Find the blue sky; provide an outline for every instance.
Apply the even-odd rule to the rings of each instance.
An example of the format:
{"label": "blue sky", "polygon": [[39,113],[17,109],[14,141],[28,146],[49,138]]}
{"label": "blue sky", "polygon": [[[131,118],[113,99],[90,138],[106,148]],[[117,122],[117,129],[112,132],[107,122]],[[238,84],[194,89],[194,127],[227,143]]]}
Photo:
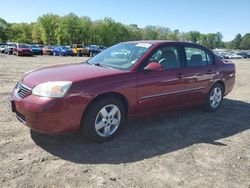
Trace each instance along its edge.
{"label": "blue sky", "polygon": [[127,24],[136,24],[140,27],[143,27],[147,25],[152,25],[169,27],[171,30],[178,29],[185,32],[192,30],[196,30],[205,33],[209,33],[222,32],[224,41],[229,41],[233,39],[237,33],[241,33],[243,35],[250,32],[250,0],[170,0],[172,1],[164,0],[90,0],[21,0],[14,0],[8,1],[9,0],[0,3],[0,17],[9,22],[30,22],[35,21],[40,16],[46,13],[52,13],[61,15],[65,15],[72,12],[80,16],[88,16],[93,20],[94,20],[106,17],[110,17],[117,21]]}

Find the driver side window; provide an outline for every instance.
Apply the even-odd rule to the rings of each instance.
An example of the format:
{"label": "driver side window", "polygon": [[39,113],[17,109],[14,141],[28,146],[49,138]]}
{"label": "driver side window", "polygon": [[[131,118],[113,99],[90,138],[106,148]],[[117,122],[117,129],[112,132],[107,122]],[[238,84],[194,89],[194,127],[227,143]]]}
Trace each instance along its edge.
{"label": "driver side window", "polygon": [[178,55],[178,51],[177,47],[161,47],[154,53],[149,57],[148,62],[148,63],[153,62],[155,62],[161,64],[163,66],[164,70],[172,69],[177,68],[179,68],[181,65]]}

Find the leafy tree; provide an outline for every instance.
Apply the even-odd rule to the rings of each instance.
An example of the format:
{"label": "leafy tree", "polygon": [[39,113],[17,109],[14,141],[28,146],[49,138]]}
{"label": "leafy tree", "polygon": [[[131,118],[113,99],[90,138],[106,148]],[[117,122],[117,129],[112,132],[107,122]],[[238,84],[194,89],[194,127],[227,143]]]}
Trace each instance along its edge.
{"label": "leafy tree", "polygon": [[7,40],[7,36],[6,31],[7,33],[8,24],[4,19],[0,18],[0,41],[2,42],[6,42]]}
{"label": "leafy tree", "polygon": [[11,23],[8,29],[7,36],[8,34],[8,40],[16,42],[31,43],[32,43],[32,28],[30,24],[24,23],[13,23],[12,25]]}
{"label": "leafy tree", "polygon": [[46,14],[38,18],[38,23],[40,24],[41,28],[41,37],[44,43],[47,44],[57,44],[56,30],[58,29],[60,22],[60,17],[58,15],[50,14]]}
{"label": "leafy tree", "polygon": [[42,29],[40,24],[36,22],[37,23],[32,23],[32,39],[33,43],[43,43],[42,38]]}
{"label": "leafy tree", "polygon": [[80,32],[79,30],[80,41],[84,43],[85,45],[90,44],[91,44],[91,29],[92,23],[90,18],[88,17],[80,17],[79,20],[79,24]]}
{"label": "leafy tree", "polygon": [[232,42],[231,47],[234,49],[239,49],[241,42],[242,37],[240,33],[238,34],[237,34]]}
{"label": "leafy tree", "polygon": [[129,40],[138,40],[142,39],[142,30],[139,28],[138,27],[136,24],[131,24],[127,26],[126,27],[126,28],[128,32],[128,34],[129,36],[128,35]]}
{"label": "leafy tree", "polygon": [[242,49],[246,49],[244,50],[249,49],[250,49],[250,33],[248,33],[244,35],[241,40],[239,48],[240,47]]}
{"label": "leafy tree", "polygon": [[194,43],[197,43],[199,41],[201,33],[200,35],[200,32],[196,31],[190,31],[189,33],[188,31],[187,38],[188,40]]}
{"label": "leafy tree", "polygon": [[[0,41],[8,41],[6,40],[17,42],[55,44],[70,44],[74,43],[91,44],[98,44],[108,46],[124,41],[145,39],[150,40],[164,40],[168,39],[173,40],[191,41],[195,43],[199,43],[211,48],[221,47],[225,45],[222,41],[223,36],[220,32],[215,33],[203,34],[197,31],[191,31],[187,33],[176,30],[171,31],[168,27],[154,26],[150,25],[140,29],[136,24],[125,25],[110,18],[106,18],[93,21],[88,17],[79,17],[71,12],[70,14],[61,17],[53,14],[46,14],[39,17],[35,23],[28,24],[26,23],[13,23],[9,24],[4,20],[0,18]],[[248,41],[248,37],[245,37],[243,41],[239,33],[232,42],[225,44],[233,48],[247,48]]]}
{"label": "leafy tree", "polygon": [[215,38],[215,47],[222,47],[224,45],[222,41],[223,36],[221,32],[217,32]]}
{"label": "leafy tree", "polygon": [[157,28],[154,26],[147,26],[143,29],[142,34],[143,32],[142,38],[145,40],[155,40],[159,38],[158,35]]}

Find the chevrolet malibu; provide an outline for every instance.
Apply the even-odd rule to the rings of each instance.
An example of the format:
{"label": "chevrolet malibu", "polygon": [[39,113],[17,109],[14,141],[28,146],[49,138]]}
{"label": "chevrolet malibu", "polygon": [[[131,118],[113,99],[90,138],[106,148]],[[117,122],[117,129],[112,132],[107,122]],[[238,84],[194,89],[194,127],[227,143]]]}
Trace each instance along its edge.
{"label": "chevrolet malibu", "polygon": [[220,59],[210,50],[200,45],[191,43],[171,41],[137,41],[133,42],[126,42],[115,45],[105,50],[89,60],[85,63],[76,64],[60,65],[41,69],[29,72],[17,83],[10,98],[10,103],[12,110],[20,121],[35,131],[43,133],[55,133],[80,130],[85,137],[94,141],[99,142],[110,140],[118,133],[126,118],[147,115],[174,108],[187,107],[193,105],[203,105],[206,110],[212,112],[218,110],[222,102],[224,96],[228,94],[233,88],[235,81],[235,67],[233,63],[226,61]]}

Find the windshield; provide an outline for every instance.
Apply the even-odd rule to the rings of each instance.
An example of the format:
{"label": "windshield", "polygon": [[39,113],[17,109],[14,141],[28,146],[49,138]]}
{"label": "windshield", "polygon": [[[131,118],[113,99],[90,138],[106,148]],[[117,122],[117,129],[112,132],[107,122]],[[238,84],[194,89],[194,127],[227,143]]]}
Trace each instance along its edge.
{"label": "windshield", "polygon": [[63,45],[62,49],[67,50],[71,50],[71,48],[64,46]]}
{"label": "windshield", "polygon": [[98,49],[98,46],[94,45],[92,45],[88,48],[94,49]]}
{"label": "windshield", "polygon": [[101,66],[105,66],[118,69],[127,70],[131,68],[149,49],[152,45],[148,43],[121,43],[107,49],[94,57],[87,62],[90,64],[96,64]]}
{"label": "windshield", "polygon": [[25,44],[19,44],[18,47],[21,48],[29,48],[29,46]]}

